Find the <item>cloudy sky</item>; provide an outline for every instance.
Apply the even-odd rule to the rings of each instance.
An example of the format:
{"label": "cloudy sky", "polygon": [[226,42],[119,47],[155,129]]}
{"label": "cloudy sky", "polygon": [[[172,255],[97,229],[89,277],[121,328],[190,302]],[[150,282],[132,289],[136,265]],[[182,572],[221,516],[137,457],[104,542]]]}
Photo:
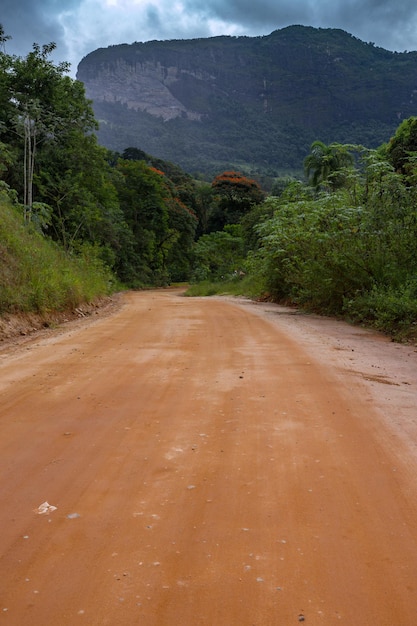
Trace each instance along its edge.
{"label": "cloudy sky", "polygon": [[417,50],[417,2],[413,0],[1,0],[0,21],[6,33],[13,38],[6,45],[7,53],[25,56],[32,48],[33,41],[42,44],[54,41],[57,45],[54,61],[69,61],[72,67],[71,74],[75,75],[77,66],[82,57],[97,48],[115,44],[149,40],[182,39],[220,35],[265,35],[277,29],[296,24],[327,28],[340,28],[365,41],[390,50],[405,51]]}

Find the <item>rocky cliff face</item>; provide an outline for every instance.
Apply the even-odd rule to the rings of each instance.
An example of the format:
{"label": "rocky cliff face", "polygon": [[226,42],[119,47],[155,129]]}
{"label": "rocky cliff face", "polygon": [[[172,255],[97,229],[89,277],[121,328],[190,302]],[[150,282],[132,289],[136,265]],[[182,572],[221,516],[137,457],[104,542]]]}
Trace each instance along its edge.
{"label": "rocky cliff face", "polygon": [[217,172],[224,167],[269,172],[273,175],[284,170],[299,169],[312,141],[320,139],[326,142],[360,143],[371,148],[389,140],[401,120],[417,114],[417,53],[393,53],[363,42],[342,31],[297,26],[276,31],[265,37],[219,37],[204,39],[127,44],[96,50],[83,59],[79,65],[77,78],[84,83],[100,123],[99,140],[109,148],[121,151],[128,147],[136,147],[161,158],[175,162],[190,172]]}
{"label": "rocky cliff face", "polygon": [[180,80],[181,70],[176,66],[163,67],[159,61],[147,61],[133,65],[127,62],[122,58],[118,58],[113,66],[104,66],[98,74],[86,83],[88,97],[97,102],[118,103],[136,111],[144,111],[165,121],[179,117],[185,117],[191,120],[199,120],[202,116],[197,112],[189,110],[170,92],[170,87]]}

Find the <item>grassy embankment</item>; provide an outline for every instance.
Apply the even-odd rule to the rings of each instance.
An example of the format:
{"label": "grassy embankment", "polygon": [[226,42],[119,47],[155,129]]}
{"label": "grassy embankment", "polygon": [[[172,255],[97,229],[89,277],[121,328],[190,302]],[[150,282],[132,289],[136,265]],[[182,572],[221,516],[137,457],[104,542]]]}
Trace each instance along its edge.
{"label": "grassy embankment", "polygon": [[111,275],[94,256],[88,255],[87,251],[80,256],[74,257],[69,256],[53,242],[31,228],[25,227],[20,211],[12,205],[5,191],[0,191],[0,316],[16,313],[37,313],[42,314],[52,311],[70,311],[84,303],[90,303],[95,299],[109,294],[114,286]]}

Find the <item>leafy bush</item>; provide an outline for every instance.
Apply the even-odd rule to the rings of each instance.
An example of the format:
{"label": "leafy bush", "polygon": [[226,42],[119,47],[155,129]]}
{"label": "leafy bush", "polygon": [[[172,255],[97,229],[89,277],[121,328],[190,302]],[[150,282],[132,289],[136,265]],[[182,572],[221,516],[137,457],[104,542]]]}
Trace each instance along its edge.
{"label": "leafy bush", "polygon": [[417,338],[417,277],[398,288],[374,286],[370,291],[345,302],[344,310],[351,320],[372,326],[388,334],[397,339],[412,338]]}
{"label": "leafy bush", "polygon": [[195,244],[194,249],[195,262],[193,276],[193,281],[196,282],[207,280],[220,280],[235,276],[241,275],[244,262],[244,244],[240,225],[226,225],[222,231],[216,231],[209,234],[202,235]]}
{"label": "leafy bush", "polygon": [[336,192],[319,194],[315,197],[308,197],[301,187],[292,189],[291,194],[266,200],[273,210],[273,217],[256,225],[259,248],[250,253],[247,260],[248,270],[264,282],[267,293],[275,300],[291,302],[315,311],[343,316],[360,323],[369,324],[397,338],[416,336],[417,306],[417,238],[416,189],[378,154],[368,153],[362,173],[353,176],[353,187],[348,186]]}
{"label": "leafy bush", "polygon": [[332,194],[325,194],[314,200],[303,200],[282,204],[274,198],[267,201],[275,205],[275,213],[273,217],[259,225],[258,230],[261,242],[261,248],[251,256],[249,264],[253,272],[263,275],[267,291],[277,300],[288,300],[316,310],[335,313],[340,312],[345,298],[366,286],[370,286],[372,281],[367,262],[367,251],[358,235],[362,212],[361,207],[353,207],[349,204],[347,194],[343,191]]}

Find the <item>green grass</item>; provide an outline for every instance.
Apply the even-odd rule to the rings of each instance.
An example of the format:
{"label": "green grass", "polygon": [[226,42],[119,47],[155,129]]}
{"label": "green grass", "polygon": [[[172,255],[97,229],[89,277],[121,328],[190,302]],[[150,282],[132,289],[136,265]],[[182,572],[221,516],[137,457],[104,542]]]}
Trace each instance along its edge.
{"label": "green grass", "polygon": [[226,295],[243,296],[255,299],[261,297],[264,291],[262,285],[250,275],[248,275],[241,278],[235,278],[228,280],[214,282],[210,281],[204,281],[191,285],[183,295],[193,297],[201,296]]}
{"label": "green grass", "polygon": [[[389,336],[395,341],[417,343],[417,300],[415,295],[417,291],[417,284],[413,282],[402,288],[398,293],[393,290],[376,290],[358,297],[354,301],[346,302],[344,311],[336,317],[361,326],[375,329]],[[204,281],[191,285],[183,295],[193,297],[204,297],[218,295],[244,296],[253,299],[265,299],[266,291],[260,284],[258,280],[251,276],[246,276],[242,279],[216,282]],[[302,308],[306,311],[321,312],[306,306]]]}
{"label": "green grass", "polygon": [[77,256],[69,256],[53,242],[34,230],[24,225],[20,210],[11,203],[3,190],[0,194],[0,314],[15,312],[45,312],[71,309],[82,303],[89,302],[108,294],[114,290],[113,277],[96,256],[93,249],[87,247]]}

